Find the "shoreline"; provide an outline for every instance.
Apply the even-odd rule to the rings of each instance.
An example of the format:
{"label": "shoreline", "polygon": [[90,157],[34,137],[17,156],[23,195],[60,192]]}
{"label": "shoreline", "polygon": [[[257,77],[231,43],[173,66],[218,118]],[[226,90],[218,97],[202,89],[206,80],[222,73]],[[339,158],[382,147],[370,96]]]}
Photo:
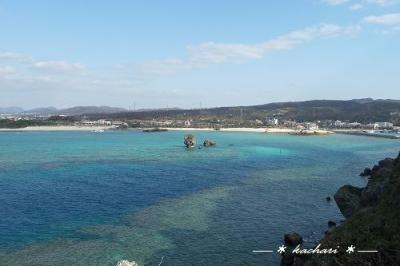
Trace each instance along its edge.
{"label": "shoreline", "polygon": [[[169,128],[165,127],[167,128],[162,128],[160,129],[165,129],[171,131],[213,131],[234,132],[245,132],[266,133],[294,133],[298,132],[298,130],[289,128],[221,128],[218,130],[213,129],[215,128]],[[308,133],[310,134],[308,135],[322,135],[335,133],[333,131],[323,130],[319,129],[317,130],[306,130],[303,132]]]}
{"label": "shoreline", "polygon": [[400,134],[394,135],[396,134],[384,134],[374,133],[359,131],[350,130],[348,131],[336,131],[334,132],[338,134],[351,135],[357,136],[372,137],[378,138],[395,139],[400,139]]}
{"label": "shoreline", "polygon": [[[396,139],[400,137],[388,135],[372,134],[365,132],[360,132],[360,130],[349,129],[333,130],[317,129],[319,130],[303,130],[303,133],[298,130],[290,128],[250,128],[246,127],[240,128],[221,128],[217,130],[214,128],[204,128],[182,127],[177,128],[167,127],[160,127],[160,129],[171,131],[203,131],[240,132],[272,134],[287,134],[295,136],[317,136],[335,134],[355,135],[359,136],[383,138]],[[60,126],[31,126],[23,128],[0,128],[0,133],[3,132],[58,132],[67,131],[71,132],[75,131],[79,132],[99,132],[116,129],[116,126],[87,126],[65,125]],[[149,128],[131,128],[127,130],[143,130]]]}
{"label": "shoreline", "polygon": [[[79,126],[71,125],[69,126],[31,126],[23,128],[0,128],[0,132],[28,132],[32,131],[37,132],[44,131],[89,131],[108,130],[112,130],[116,128],[115,126]],[[164,127],[159,128],[164,129],[170,131],[211,131],[234,132],[242,132],[265,133],[294,133],[298,131],[290,128],[234,128],[221,128],[217,130],[213,128],[190,128],[182,127],[178,128]],[[331,134],[335,132],[324,130],[310,130],[305,132],[311,133],[308,135],[320,135]],[[138,130],[142,130],[146,128],[141,128]]]}
{"label": "shoreline", "polygon": [[169,131],[216,131],[235,132],[255,132],[262,133],[266,132],[266,129],[264,128],[221,128],[217,130],[213,128],[163,128],[161,129],[166,129]]}

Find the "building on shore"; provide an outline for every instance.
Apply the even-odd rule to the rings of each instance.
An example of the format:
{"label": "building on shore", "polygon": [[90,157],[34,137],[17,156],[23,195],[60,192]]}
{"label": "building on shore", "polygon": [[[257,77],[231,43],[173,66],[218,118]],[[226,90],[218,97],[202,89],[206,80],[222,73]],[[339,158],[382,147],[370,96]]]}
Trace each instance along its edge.
{"label": "building on shore", "polygon": [[376,122],[373,124],[373,128],[376,129],[393,129],[393,123],[387,122]]}

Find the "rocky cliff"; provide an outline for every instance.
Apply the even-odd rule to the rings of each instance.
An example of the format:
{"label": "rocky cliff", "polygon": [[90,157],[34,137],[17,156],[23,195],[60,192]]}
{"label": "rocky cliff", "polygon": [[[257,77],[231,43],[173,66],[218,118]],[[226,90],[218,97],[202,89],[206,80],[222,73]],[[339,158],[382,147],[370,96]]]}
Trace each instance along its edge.
{"label": "rocky cliff", "polygon": [[[344,223],[327,233],[320,243],[324,246],[331,247],[340,246],[342,251],[338,254],[333,256],[313,256],[313,259],[306,264],[309,265],[400,265],[400,155],[394,159],[388,158],[381,161],[371,169],[367,169],[361,174],[369,178],[367,186],[363,188],[359,188],[348,185],[341,187],[334,196],[336,203],[346,219]],[[346,253],[345,248],[353,244],[357,251],[351,254]],[[369,253],[357,252],[359,250],[377,250],[377,253]]]}

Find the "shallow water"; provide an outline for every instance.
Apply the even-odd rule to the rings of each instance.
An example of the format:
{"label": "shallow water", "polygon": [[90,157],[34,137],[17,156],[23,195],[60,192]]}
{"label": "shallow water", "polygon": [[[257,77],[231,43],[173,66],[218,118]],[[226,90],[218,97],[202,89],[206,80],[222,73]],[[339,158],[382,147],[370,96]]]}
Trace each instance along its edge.
{"label": "shallow water", "polygon": [[279,265],[279,257],[275,254],[253,254],[253,249],[276,249],[282,242],[283,234],[292,231],[300,232],[310,244],[321,238],[329,220],[339,221],[343,219],[334,202],[326,203],[325,197],[333,194],[342,184],[365,185],[365,179],[358,177],[359,171],[383,158],[396,155],[400,147],[399,140],[343,135],[317,136],[291,136],[283,134],[269,134],[225,132],[195,132],[198,140],[209,138],[217,141],[217,147],[188,150],[182,147],[184,132],[145,133],[132,131],[102,133],[80,132],[1,132],[0,138],[0,265],[15,265],[113,265],[120,259],[134,260],[143,265],[156,265],[164,257],[163,265]]}

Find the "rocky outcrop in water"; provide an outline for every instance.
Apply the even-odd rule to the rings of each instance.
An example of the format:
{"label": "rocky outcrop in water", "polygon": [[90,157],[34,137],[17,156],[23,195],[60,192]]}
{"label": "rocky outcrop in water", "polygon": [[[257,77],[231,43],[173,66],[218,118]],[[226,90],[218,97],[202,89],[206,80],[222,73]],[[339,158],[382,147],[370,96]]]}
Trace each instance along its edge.
{"label": "rocky outcrop in water", "polygon": [[344,217],[348,218],[349,217],[356,212],[360,208],[361,194],[361,188],[354,187],[350,185],[347,185],[343,186],[335,193],[334,198],[338,206]]}
{"label": "rocky outcrop in water", "polygon": [[305,265],[304,264],[306,260],[307,260],[309,256],[304,254],[297,254],[293,253],[293,250],[298,247],[300,248],[300,246],[303,242],[303,237],[299,234],[295,232],[291,232],[293,233],[285,234],[284,237],[284,241],[287,250],[283,253],[281,255],[281,266]]}
{"label": "rocky outcrop in water", "polygon": [[207,139],[203,142],[203,146],[205,147],[209,147],[217,145],[216,144],[216,142],[212,140]]}
{"label": "rocky outcrop in water", "polygon": [[328,227],[332,227],[336,226],[336,222],[329,220],[328,223]]}
{"label": "rocky outcrop in water", "polygon": [[365,168],[363,172],[360,173],[360,176],[370,176],[372,172],[372,170],[368,167],[366,168]]}
{"label": "rocky outcrop in water", "polygon": [[192,134],[187,134],[189,135],[185,135],[184,140],[184,144],[187,148],[191,148],[195,146],[196,144],[196,139],[194,135]]}
{"label": "rocky outcrop in water", "polygon": [[327,196],[326,199],[327,202],[330,202],[331,201],[331,197],[329,196]]}
{"label": "rocky outcrop in water", "polygon": [[303,239],[301,235],[295,232],[287,234],[284,235],[284,243],[289,246],[296,246],[302,243],[303,243]]}

